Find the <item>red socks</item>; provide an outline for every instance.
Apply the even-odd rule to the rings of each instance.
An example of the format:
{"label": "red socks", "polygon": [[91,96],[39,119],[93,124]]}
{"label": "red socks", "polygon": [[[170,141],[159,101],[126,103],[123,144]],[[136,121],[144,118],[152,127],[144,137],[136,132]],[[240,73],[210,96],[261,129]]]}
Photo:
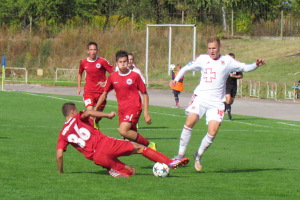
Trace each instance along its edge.
{"label": "red socks", "polygon": [[147,147],[149,145],[149,141],[143,137],[143,136],[138,133],[137,134],[136,142],[143,145]]}
{"label": "red socks", "polygon": [[150,148],[145,147],[143,150],[142,155],[152,161],[157,162],[168,164],[172,162],[172,160],[163,154]]}

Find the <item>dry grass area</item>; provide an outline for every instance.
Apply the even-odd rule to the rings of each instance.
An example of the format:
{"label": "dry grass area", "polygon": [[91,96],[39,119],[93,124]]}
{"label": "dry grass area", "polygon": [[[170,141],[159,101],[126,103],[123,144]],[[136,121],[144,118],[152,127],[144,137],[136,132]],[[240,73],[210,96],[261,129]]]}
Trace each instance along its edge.
{"label": "dry grass area", "polygon": [[[78,29],[65,29],[54,38],[49,39],[37,36],[31,36],[25,33],[12,33],[1,32],[0,48],[0,52],[7,55],[7,65],[13,67],[25,67],[29,69],[43,68],[45,72],[45,78],[51,78],[56,68],[77,68],[81,59],[86,58],[86,44],[90,41],[96,41],[99,45],[99,56],[106,58],[110,63],[115,64],[115,51],[122,49],[134,53],[137,66],[144,70],[145,62],[145,52],[146,34],[145,30],[133,31],[130,28],[116,29],[112,32],[105,32],[89,27],[85,27]],[[248,63],[254,62],[256,58],[265,58],[268,63],[268,65],[254,72],[245,74],[244,79],[249,80],[255,80],[275,82],[297,82],[300,78],[300,56],[292,56],[300,53],[300,39],[269,40],[247,39],[222,39],[222,53],[226,54],[233,51],[236,55],[238,60]],[[168,52],[168,28],[150,28],[149,55],[149,78],[150,84],[156,87],[164,88],[166,83],[170,78],[167,74]],[[192,59],[192,28],[173,28],[172,53],[172,63],[184,65]],[[196,54],[206,53],[206,42],[201,30],[197,30],[197,47]],[[192,84],[187,84],[187,88],[192,87],[199,82],[199,76],[186,75],[192,82]]]}

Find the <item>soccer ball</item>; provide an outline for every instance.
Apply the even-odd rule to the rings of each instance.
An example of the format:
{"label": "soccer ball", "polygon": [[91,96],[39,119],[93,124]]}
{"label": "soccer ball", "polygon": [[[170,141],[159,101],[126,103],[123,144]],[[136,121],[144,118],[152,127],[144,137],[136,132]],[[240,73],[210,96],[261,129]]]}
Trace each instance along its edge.
{"label": "soccer ball", "polygon": [[175,65],[173,64],[172,63],[169,67],[169,69],[173,71],[174,69],[175,71]]}
{"label": "soccer ball", "polygon": [[153,167],[153,174],[157,177],[165,177],[169,176],[170,169],[169,169],[168,165],[165,165],[167,164],[157,162]]}

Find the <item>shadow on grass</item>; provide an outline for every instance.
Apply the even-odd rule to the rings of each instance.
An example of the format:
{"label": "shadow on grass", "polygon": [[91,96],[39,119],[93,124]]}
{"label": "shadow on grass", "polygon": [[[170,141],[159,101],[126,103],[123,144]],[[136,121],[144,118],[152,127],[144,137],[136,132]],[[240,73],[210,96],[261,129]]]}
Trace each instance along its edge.
{"label": "shadow on grass", "polygon": [[228,170],[223,170],[211,172],[212,173],[238,173],[253,172],[268,171],[276,171],[291,170],[289,169],[279,168],[275,168],[273,169],[244,169]]}
{"label": "shadow on grass", "polygon": [[8,137],[0,137],[0,139],[11,139]]}
{"label": "shadow on grass", "polygon": [[140,127],[137,129],[166,129],[171,127]]}
{"label": "shadow on grass", "polygon": [[85,171],[77,172],[70,172],[70,174],[99,174],[108,175],[108,171],[104,170],[102,171],[97,171],[89,172]]}

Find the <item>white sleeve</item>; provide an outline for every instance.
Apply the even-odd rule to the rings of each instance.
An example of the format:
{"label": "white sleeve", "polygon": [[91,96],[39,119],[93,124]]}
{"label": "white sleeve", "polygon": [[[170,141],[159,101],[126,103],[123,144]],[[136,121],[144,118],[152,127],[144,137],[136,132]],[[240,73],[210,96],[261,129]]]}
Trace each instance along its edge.
{"label": "white sleeve", "polygon": [[190,62],[181,69],[178,73],[174,80],[177,82],[182,78],[187,71],[195,71],[200,69],[201,67],[200,62],[196,60],[197,61],[192,61]]}
{"label": "white sleeve", "polygon": [[233,59],[231,61],[231,65],[233,68],[232,72],[240,72],[238,71],[248,72],[252,71],[258,68],[259,67],[255,64],[257,63],[248,64],[242,63]]}

